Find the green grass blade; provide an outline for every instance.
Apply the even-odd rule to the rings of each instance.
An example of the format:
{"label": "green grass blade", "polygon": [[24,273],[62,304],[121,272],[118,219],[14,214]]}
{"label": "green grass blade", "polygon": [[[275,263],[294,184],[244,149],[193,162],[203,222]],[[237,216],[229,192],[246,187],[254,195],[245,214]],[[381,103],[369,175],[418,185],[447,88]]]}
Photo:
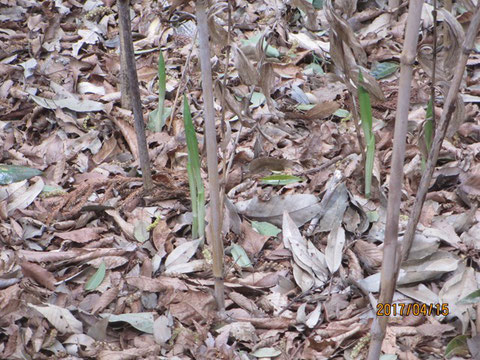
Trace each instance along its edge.
{"label": "green grass blade", "polygon": [[184,110],[183,114],[186,138],[188,153],[188,161],[187,170],[189,178],[189,183],[191,196],[193,217],[194,217],[194,225],[192,229],[192,234],[193,238],[204,236],[205,222],[205,196],[203,184],[201,176],[200,165],[200,158],[198,150],[198,143],[191,115],[190,109],[186,95],[184,95]]}
{"label": "green grass blade", "polygon": [[364,82],[363,76],[361,71],[359,71],[359,80],[358,93],[360,108],[360,112],[362,127],[363,128],[366,146],[365,180],[365,196],[370,198],[374,159],[375,153],[375,139],[372,128],[373,128],[373,119],[370,95],[366,89],[362,86],[360,84]]}
{"label": "green grass blade", "polygon": [[153,116],[149,125],[150,129],[156,132],[160,132],[165,123],[165,119],[164,114],[165,111],[164,106],[166,91],[166,76],[165,61],[161,50],[159,51],[158,68],[158,106],[156,111],[152,112]]}
{"label": "green grass blade", "polygon": [[[427,153],[426,157],[430,151],[432,144],[434,132],[433,109],[433,98],[431,98],[428,103],[426,113],[426,120],[424,124],[424,139],[427,152]],[[426,164],[426,160],[425,156],[422,156],[422,165]]]}
{"label": "green grass blade", "polygon": [[369,198],[371,193],[371,186],[373,170],[375,150],[375,140],[374,136],[371,136],[370,139],[369,143],[367,145],[366,153],[365,176],[365,195],[368,199]]}
{"label": "green grass blade", "polygon": [[198,202],[196,182],[192,170],[190,160],[187,164],[187,170],[189,182],[190,195],[191,199],[193,220],[192,221],[192,238],[195,239],[199,236],[198,225]]}

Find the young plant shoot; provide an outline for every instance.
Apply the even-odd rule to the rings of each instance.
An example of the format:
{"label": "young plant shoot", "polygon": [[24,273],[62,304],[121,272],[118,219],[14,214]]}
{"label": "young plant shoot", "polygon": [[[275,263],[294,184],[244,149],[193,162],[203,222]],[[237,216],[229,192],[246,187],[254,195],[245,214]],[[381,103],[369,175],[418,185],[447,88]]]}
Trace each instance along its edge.
{"label": "young plant shoot", "polygon": [[[366,150],[365,173],[365,196],[369,199],[371,192],[371,185],[375,152],[375,139],[372,128],[373,126],[373,120],[371,102],[370,96],[367,90],[363,86],[359,85],[358,88],[358,94],[360,106],[360,114],[362,126],[364,133]],[[359,73],[359,83],[362,84],[364,80],[361,70]]]}
{"label": "young plant shoot", "polygon": [[165,97],[166,93],[166,74],[165,61],[161,50],[159,51],[158,68],[158,107],[153,111],[149,114],[149,121],[148,125],[149,129],[155,132],[160,132],[165,124],[166,120],[171,112],[171,108],[164,108]]}
{"label": "young plant shoot", "polygon": [[198,149],[198,143],[187,97],[184,94],[184,110],[183,115],[185,130],[188,153],[187,171],[188,173],[190,193],[191,197],[193,218],[192,231],[192,239],[202,238],[201,244],[203,244],[205,225],[205,195],[200,168],[200,159]]}

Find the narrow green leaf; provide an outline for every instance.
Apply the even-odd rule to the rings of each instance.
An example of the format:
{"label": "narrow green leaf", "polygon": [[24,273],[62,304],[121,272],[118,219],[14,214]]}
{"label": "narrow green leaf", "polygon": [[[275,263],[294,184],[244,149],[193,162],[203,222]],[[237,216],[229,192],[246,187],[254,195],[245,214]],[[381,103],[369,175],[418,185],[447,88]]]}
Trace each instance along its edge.
{"label": "narrow green leaf", "polygon": [[86,282],[85,286],[85,290],[90,291],[95,290],[103,281],[105,277],[106,271],[106,267],[105,262],[102,262],[97,270],[93,276]]}
{"label": "narrow green leaf", "polygon": [[192,237],[195,238],[204,236],[205,223],[205,201],[204,188],[201,176],[201,169],[200,158],[198,150],[198,143],[192,119],[187,97],[184,94],[184,110],[183,114],[186,138],[188,154],[188,161],[187,168],[192,205],[192,209],[194,221],[192,228]]}
{"label": "narrow green leaf", "polygon": [[258,358],[271,358],[276,357],[281,355],[283,353],[279,350],[271,347],[265,347],[257,349],[255,352],[254,351],[251,355]]}
{"label": "narrow green leaf", "polygon": [[350,112],[348,110],[342,109],[338,109],[332,114],[335,116],[342,118],[346,118],[350,116]]}
{"label": "narrow green leaf", "polygon": [[324,75],[324,73],[323,69],[320,64],[314,63],[310,63],[312,64],[307,65],[304,70],[303,73],[306,75]]}
{"label": "narrow green leaf", "polygon": [[252,221],[252,228],[256,231],[262,235],[271,236],[277,236],[282,230],[277,227],[274,225],[267,222],[262,222]]}
{"label": "narrow green leaf", "polygon": [[301,111],[307,111],[313,108],[314,106],[315,108],[315,104],[298,104],[297,106],[296,104],[296,109],[300,110]]}
{"label": "narrow green leaf", "polygon": [[480,303],[480,289],[471,293],[458,301],[457,304],[471,304]]}
{"label": "narrow green leaf", "polygon": [[248,256],[245,251],[241,246],[237,244],[233,244],[231,248],[231,253],[235,263],[242,267],[250,267],[253,265],[252,264]]}
{"label": "narrow green leaf", "polygon": [[468,355],[469,353],[467,342],[467,336],[465,335],[459,335],[451,340],[447,345],[445,352],[445,357],[449,358],[455,355],[459,355],[460,356],[464,355]]}
{"label": "narrow green leaf", "polygon": [[28,179],[42,174],[42,171],[32,168],[23,166],[11,165],[0,164],[0,185],[6,185]]}
{"label": "narrow green leaf", "polygon": [[192,211],[193,220],[192,221],[192,238],[194,239],[198,238],[199,234],[198,227],[198,204],[197,191],[196,182],[193,175],[192,170],[191,164],[189,161],[187,164],[187,170],[189,181],[189,187],[191,199]]}
{"label": "narrow green leaf", "polygon": [[322,9],[323,7],[324,0],[313,0],[312,5],[313,5],[315,9]]}
{"label": "narrow green leaf", "polygon": [[[365,197],[370,197],[374,158],[375,154],[375,138],[372,131],[373,123],[372,109],[370,96],[367,90],[363,86],[359,85],[358,88],[358,93],[360,108],[360,113],[366,146],[365,182]],[[364,79],[361,71],[359,71],[359,83],[363,83]]]}
{"label": "narrow green leaf", "polygon": [[164,110],[164,105],[166,90],[166,76],[165,63],[163,55],[161,50],[159,51],[158,68],[158,106],[155,113],[155,110],[151,114],[149,125],[150,129],[156,132],[160,132],[165,123],[166,116],[164,116],[165,108]]}
{"label": "narrow green leaf", "polygon": [[[149,130],[154,131],[155,131],[155,123],[157,118],[158,120],[158,108],[155,109],[149,113],[149,120],[147,126]],[[167,119],[170,117],[172,109],[169,107],[164,107],[164,110],[162,116],[161,123],[161,127],[162,129],[165,124]]]}
{"label": "narrow green leaf", "polygon": [[104,318],[108,318],[109,323],[116,322],[125,322],[129,324],[138,330],[146,333],[153,334],[153,326],[154,322],[153,313],[149,312],[142,313],[130,313],[117,315],[104,313],[99,315]]}
{"label": "narrow green leaf", "polygon": [[252,95],[251,99],[251,103],[250,107],[253,108],[259,107],[259,106],[263,104],[266,100],[265,96],[262,93],[258,92],[254,92]]}
{"label": "narrow green leaf", "polygon": [[426,166],[427,156],[430,151],[433,140],[434,131],[433,110],[433,98],[431,97],[428,103],[426,113],[426,117],[425,121],[423,125],[424,141],[427,153],[428,154],[423,154],[422,150],[422,170],[424,170]]}
{"label": "narrow green leaf", "polygon": [[[267,46],[267,43],[264,39],[263,47],[264,51],[266,48],[266,53],[267,57],[271,57],[278,58],[280,57],[280,53],[277,49],[270,45]],[[258,34],[246,40],[242,40],[242,45],[252,46],[255,47],[260,39],[262,35]]]}
{"label": "narrow green leaf", "polygon": [[424,135],[425,133],[425,141],[428,153],[430,151],[433,139],[434,128],[433,115],[433,99],[431,98],[428,104],[426,114],[426,121]]}
{"label": "narrow green leaf", "polygon": [[376,80],[381,79],[387,77],[396,72],[399,67],[399,64],[395,62],[381,62],[383,63],[378,63],[374,65],[372,70],[371,71],[372,76],[374,76]]}
{"label": "narrow green leaf", "polygon": [[299,182],[303,180],[302,178],[296,176],[284,174],[275,174],[277,175],[273,175],[262,178],[261,181],[263,184],[272,185],[286,185]]}

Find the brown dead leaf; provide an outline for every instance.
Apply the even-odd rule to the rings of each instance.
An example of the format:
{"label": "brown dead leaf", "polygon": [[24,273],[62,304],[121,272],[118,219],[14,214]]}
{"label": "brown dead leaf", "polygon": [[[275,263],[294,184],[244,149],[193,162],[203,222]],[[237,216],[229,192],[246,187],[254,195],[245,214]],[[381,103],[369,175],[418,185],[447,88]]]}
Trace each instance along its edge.
{"label": "brown dead leaf", "polygon": [[67,232],[61,233],[57,231],[56,236],[64,240],[72,241],[78,243],[85,243],[96,240],[100,238],[100,233],[107,231],[105,228],[82,228],[84,229],[79,229]]}
{"label": "brown dead leaf", "polygon": [[255,231],[248,222],[244,220],[241,226],[243,234],[243,237],[240,243],[249,256],[256,257],[262,249],[264,245],[269,238],[269,236],[262,235]]}
{"label": "brown dead leaf", "polygon": [[119,292],[119,288],[115,286],[109,289],[103,293],[98,301],[94,306],[92,309],[92,314],[97,314],[102,311],[114,300],[118,297]]}
{"label": "brown dead leaf", "polygon": [[339,106],[338,102],[332,101],[324,101],[326,102],[319,103],[315,105],[312,109],[308,110],[306,114],[305,115],[307,119],[311,120],[316,119],[320,120],[332,115],[335,111],[339,109],[340,106]]}
{"label": "brown dead leaf", "polygon": [[177,291],[187,291],[188,289],[187,285],[181,280],[177,278],[165,277],[160,277],[153,279],[148,277],[140,276],[130,277],[126,278],[126,282],[130,285],[134,286],[139,289],[143,291],[156,292],[164,291],[169,289]]}
{"label": "brown dead leaf", "polygon": [[52,291],[55,290],[55,286],[56,280],[54,276],[50,272],[39,265],[25,261],[24,260],[21,264],[23,274],[28,277],[34,280],[41,285]]}
{"label": "brown dead leaf", "polygon": [[234,46],[235,58],[235,67],[237,70],[240,78],[245,85],[249,86],[258,84],[260,76],[258,72],[252,63],[246,56],[240,48]]}

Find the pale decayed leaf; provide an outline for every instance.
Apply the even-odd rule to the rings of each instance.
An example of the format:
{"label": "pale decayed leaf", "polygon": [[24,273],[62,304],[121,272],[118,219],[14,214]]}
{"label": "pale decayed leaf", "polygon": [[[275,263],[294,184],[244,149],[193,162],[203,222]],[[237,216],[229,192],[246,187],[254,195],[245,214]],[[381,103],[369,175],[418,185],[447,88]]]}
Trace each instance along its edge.
{"label": "pale decayed leaf", "polygon": [[54,100],[45,98],[30,94],[31,98],[39,105],[47,109],[67,108],[67,109],[78,112],[87,112],[104,111],[104,104],[91,100],[78,100],[74,98],[60,99]]}
{"label": "pale decayed leaf", "polygon": [[[308,242],[303,238],[298,229],[297,226],[289,215],[285,210],[283,218],[283,225],[282,229],[284,242],[285,247],[291,250],[293,256],[294,264],[300,268],[296,270],[301,270],[309,274],[310,280],[304,279],[296,283],[301,286],[303,291],[308,290],[307,286],[321,286],[326,280],[325,273],[326,275],[326,270],[321,261],[322,260],[312,258],[312,248],[309,252],[309,240]],[[301,273],[297,271],[299,277]],[[314,274],[319,274],[319,277],[318,277]],[[318,249],[315,253],[319,253]]]}
{"label": "pale decayed leaf", "polygon": [[46,306],[37,306],[32,304],[28,304],[28,305],[42,314],[60,333],[65,334],[70,334],[75,333],[79,334],[83,333],[83,326],[81,322],[74,317],[70,311],[64,308],[54,305],[50,304],[46,304]]}
{"label": "pale decayed leaf", "polygon": [[336,272],[340,266],[342,259],[343,249],[345,242],[345,232],[343,228],[339,222],[336,225],[328,235],[327,246],[325,250],[325,256],[328,267],[331,273]]}
{"label": "pale decayed leaf", "polygon": [[257,341],[257,336],[255,331],[255,327],[249,322],[236,322],[229,324],[222,327],[217,330],[218,333],[228,332],[230,336],[238,341],[247,342],[251,342],[253,343]]}
{"label": "pale decayed leaf", "polygon": [[175,265],[182,264],[188,262],[195,253],[199,245],[201,240],[197,238],[197,240],[188,241],[180,245],[173,250],[166,259],[165,264],[167,269]]}
{"label": "pale decayed leaf", "polygon": [[289,215],[299,227],[311,219],[320,212],[321,208],[317,196],[310,194],[294,194],[283,196],[274,196],[267,202],[261,201],[256,197],[250,200],[237,202],[235,205],[240,213],[258,221],[264,221],[269,222],[277,226],[282,226],[283,220],[283,211],[288,211]]}
{"label": "pale decayed leaf", "polygon": [[153,334],[153,325],[154,327],[153,313],[147,312],[142,313],[133,313],[123,314],[117,315],[104,313],[99,315],[104,318],[108,318],[109,323],[116,322],[125,322],[129,324],[138,330],[146,333]]}
{"label": "pale decayed leaf", "polygon": [[156,343],[160,345],[165,345],[170,339],[172,335],[173,317],[169,314],[167,315],[162,315],[158,317],[155,321],[153,325],[153,335]]}
{"label": "pale decayed leaf", "polygon": [[24,209],[30,205],[36,198],[41,192],[44,186],[44,182],[40,177],[33,185],[28,187],[24,192],[20,193],[18,191],[14,193],[10,199],[10,201],[7,205],[7,209],[8,213],[12,213],[15,209]]}
{"label": "pale decayed leaf", "polygon": [[438,294],[440,303],[447,303],[448,305],[449,314],[456,316],[461,322],[463,326],[462,330],[465,331],[468,325],[469,319],[471,319],[475,311],[472,304],[463,304],[458,302],[460,300],[474,291],[478,289],[478,284],[475,275],[475,270],[471,267],[467,267],[453,275],[450,279],[446,281],[443,287]]}

